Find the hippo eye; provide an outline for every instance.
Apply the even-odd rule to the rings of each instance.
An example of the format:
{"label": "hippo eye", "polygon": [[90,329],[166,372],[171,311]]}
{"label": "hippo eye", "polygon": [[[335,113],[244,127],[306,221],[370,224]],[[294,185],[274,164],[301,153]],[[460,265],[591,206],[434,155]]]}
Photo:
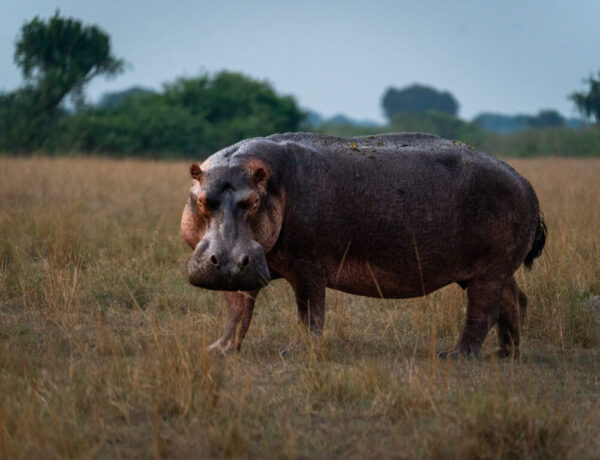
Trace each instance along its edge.
{"label": "hippo eye", "polygon": [[220,204],[219,200],[213,196],[206,196],[204,205],[206,209],[211,210],[215,210],[219,208]]}
{"label": "hippo eye", "polygon": [[253,211],[257,209],[259,206],[260,202],[260,198],[251,196],[239,201],[237,204],[240,208],[247,210]]}
{"label": "hippo eye", "polygon": [[210,208],[211,210],[210,203],[206,202],[206,200],[198,199],[197,199],[196,202],[196,206],[198,211],[201,215],[208,216],[209,212]]}

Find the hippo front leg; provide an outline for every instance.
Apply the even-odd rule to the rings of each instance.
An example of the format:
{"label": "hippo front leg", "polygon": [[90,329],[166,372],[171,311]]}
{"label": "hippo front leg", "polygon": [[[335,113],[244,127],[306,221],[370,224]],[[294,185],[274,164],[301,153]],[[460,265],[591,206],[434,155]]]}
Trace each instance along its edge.
{"label": "hippo front leg", "polygon": [[225,292],[229,307],[228,319],[222,336],[209,347],[210,351],[230,352],[231,351],[240,351],[242,342],[250,325],[256,298],[260,289],[242,292]]}

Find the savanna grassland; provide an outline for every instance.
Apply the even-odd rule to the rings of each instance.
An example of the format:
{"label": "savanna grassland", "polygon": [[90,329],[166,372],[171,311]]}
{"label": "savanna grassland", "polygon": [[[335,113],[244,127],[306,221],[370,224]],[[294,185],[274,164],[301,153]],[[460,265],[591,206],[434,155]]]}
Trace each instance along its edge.
{"label": "savanna grassland", "polygon": [[[196,289],[187,284],[185,267],[190,254],[179,235],[179,221],[189,185],[187,163],[68,158],[4,158],[0,158],[0,458],[278,457],[511,458],[598,458],[600,454],[600,305],[586,300],[600,292],[600,160],[553,159],[511,160],[511,164],[535,185],[550,232],[546,250],[530,272],[519,270],[516,278],[530,299],[520,359],[497,361],[491,353],[476,360],[439,361],[434,352],[452,346],[463,320],[466,300],[462,289],[453,285],[422,299],[381,301],[329,291],[324,341],[311,345],[296,324],[294,298],[285,281],[275,281],[260,294],[249,334],[240,355],[212,356],[205,352],[206,345],[219,336],[225,321],[226,305],[222,294]],[[278,351],[297,336],[305,345],[284,359]],[[498,343],[492,330],[484,350],[492,352]]]}

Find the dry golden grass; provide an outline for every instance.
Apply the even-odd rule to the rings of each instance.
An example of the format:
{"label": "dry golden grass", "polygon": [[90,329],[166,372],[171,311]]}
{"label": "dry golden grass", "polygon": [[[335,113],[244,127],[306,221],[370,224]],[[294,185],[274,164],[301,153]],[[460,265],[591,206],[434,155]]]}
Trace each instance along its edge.
{"label": "dry golden grass", "polygon": [[[325,339],[282,360],[278,351],[297,333],[293,295],[283,280],[275,282],[260,295],[253,323],[241,354],[214,358],[204,352],[206,344],[218,337],[224,324],[225,300],[220,294],[194,289],[186,283],[185,268],[189,252],[178,236],[180,215],[188,189],[187,164],[95,159],[0,158],[0,458],[228,457],[589,458],[600,456],[600,307],[584,304],[587,297],[600,294],[600,161],[551,159],[511,162],[536,186],[551,234],[546,252],[530,272],[519,272],[517,278],[530,300],[520,360],[437,361],[433,353],[455,341],[464,315],[465,295],[453,285],[424,299],[382,301],[329,292]],[[488,338],[485,350],[492,350],[497,343],[493,332]]]}

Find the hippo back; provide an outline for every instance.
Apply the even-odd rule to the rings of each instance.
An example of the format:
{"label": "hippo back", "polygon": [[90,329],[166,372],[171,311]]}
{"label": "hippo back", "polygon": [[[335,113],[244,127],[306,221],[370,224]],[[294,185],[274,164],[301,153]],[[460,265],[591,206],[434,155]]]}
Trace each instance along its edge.
{"label": "hippo back", "polygon": [[349,138],[303,133],[289,133],[245,141],[233,147],[234,156],[257,155],[272,166],[286,195],[285,217],[279,240],[270,257],[276,269],[284,273],[290,260],[312,259],[321,261],[330,286],[358,294],[392,297],[409,297],[428,292],[455,281],[466,281],[488,270],[491,278],[497,272],[514,271],[522,262],[531,245],[539,211],[536,197],[530,184],[506,163],[462,143],[423,133],[402,133]]}

